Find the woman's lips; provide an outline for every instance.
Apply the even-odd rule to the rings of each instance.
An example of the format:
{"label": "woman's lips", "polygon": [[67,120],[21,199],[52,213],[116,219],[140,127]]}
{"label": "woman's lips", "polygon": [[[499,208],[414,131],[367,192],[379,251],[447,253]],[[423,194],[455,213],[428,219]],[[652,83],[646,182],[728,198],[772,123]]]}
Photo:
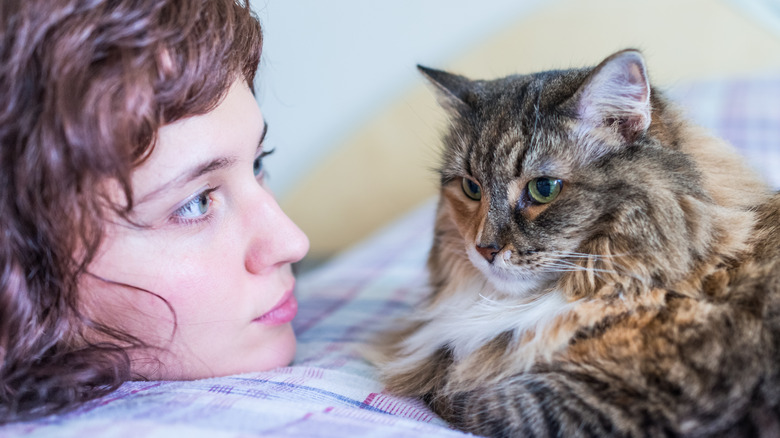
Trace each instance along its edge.
{"label": "woman's lips", "polygon": [[293,293],[293,289],[289,289],[283,296],[277,304],[272,309],[261,316],[252,321],[268,325],[279,325],[291,322],[297,314],[298,304],[296,299]]}

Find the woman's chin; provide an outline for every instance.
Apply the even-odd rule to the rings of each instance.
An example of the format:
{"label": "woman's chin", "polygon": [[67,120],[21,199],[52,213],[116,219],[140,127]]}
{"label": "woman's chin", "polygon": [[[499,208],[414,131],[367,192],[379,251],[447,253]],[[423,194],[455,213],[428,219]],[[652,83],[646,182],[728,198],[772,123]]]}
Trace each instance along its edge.
{"label": "woman's chin", "polygon": [[158,349],[151,349],[133,354],[131,367],[134,379],[141,380],[191,380],[271,370],[277,368],[287,366],[293,361],[296,350],[296,338],[290,322],[273,328],[273,336],[254,345],[245,345],[233,349],[227,348],[221,349],[217,355],[200,356],[192,349],[178,349],[177,354],[170,351],[162,351]]}

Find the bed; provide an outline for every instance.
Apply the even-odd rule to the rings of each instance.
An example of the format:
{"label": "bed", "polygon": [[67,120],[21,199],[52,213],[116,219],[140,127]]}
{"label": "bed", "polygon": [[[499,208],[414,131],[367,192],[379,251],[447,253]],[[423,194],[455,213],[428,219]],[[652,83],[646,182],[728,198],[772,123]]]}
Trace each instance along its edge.
{"label": "bed", "polygon": [[[103,437],[174,436],[199,437],[343,437],[347,436],[406,437],[453,437],[466,435],[450,428],[418,400],[397,397],[384,392],[373,367],[362,356],[374,334],[415,305],[426,293],[425,261],[431,238],[435,200],[431,199],[368,239],[316,269],[300,277],[298,282],[299,314],[293,324],[300,341],[294,364],[277,370],[186,382],[166,381],[128,382],[115,392],[69,413],[0,427],[0,436],[65,437],[99,436]],[[775,187],[780,187],[780,76],[701,81],[675,87],[668,92],[684,107],[691,118],[733,143],[756,169],[767,177]]]}

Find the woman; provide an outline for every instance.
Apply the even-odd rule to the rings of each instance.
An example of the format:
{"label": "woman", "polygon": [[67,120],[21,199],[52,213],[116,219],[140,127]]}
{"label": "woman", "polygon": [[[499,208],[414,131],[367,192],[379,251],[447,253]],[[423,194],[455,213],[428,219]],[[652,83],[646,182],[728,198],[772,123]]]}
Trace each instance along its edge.
{"label": "woman", "polygon": [[0,229],[0,421],[15,421],[66,409],[112,391],[127,379],[190,379],[268,369],[290,363],[296,342],[289,322],[297,312],[291,266],[309,250],[306,236],[283,214],[264,184],[263,157],[269,153],[264,141],[267,127],[253,97],[252,86],[262,47],[261,30],[246,1],[224,0],[28,0],[2,3],[0,14]]}

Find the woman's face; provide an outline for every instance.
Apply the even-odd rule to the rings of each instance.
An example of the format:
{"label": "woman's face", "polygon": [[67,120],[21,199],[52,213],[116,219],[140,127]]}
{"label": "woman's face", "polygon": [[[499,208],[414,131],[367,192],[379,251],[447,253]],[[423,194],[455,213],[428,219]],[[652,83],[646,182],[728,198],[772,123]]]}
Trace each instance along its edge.
{"label": "woman's face", "polygon": [[134,371],[151,379],[189,379],[264,370],[288,364],[295,353],[295,338],[290,323],[297,310],[291,264],[305,256],[309,246],[306,236],[280,209],[264,183],[263,157],[265,128],[262,115],[249,88],[238,80],[218,107],[207,114],[184,119],[161,128],[154,152],[133,174],[135,205],[131,219],[148,227],[133,227],[121,221],[107,225],[105,242],[89,271],[97,277],[148,291],[152,294],[86,276],[83,286],[85,306],[89,314],[101,322],[123,330],[158,348],[130,352]]}

